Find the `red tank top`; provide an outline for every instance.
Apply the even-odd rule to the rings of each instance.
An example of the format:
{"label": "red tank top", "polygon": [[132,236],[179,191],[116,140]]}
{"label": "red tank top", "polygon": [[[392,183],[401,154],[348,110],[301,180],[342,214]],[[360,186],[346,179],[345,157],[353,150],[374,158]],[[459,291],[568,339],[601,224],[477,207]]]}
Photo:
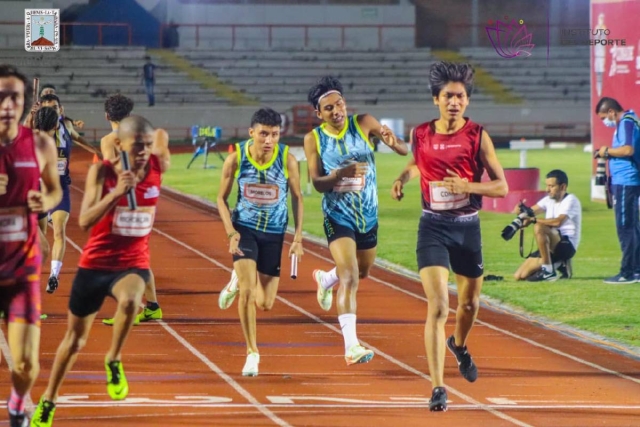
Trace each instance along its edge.
{"label": "red tank top", "polygon": [[[129,210],[126,195],[121,197],[116,206],[105,214],[91,230],[90,237],[83,250],[79,264],[80,268],[115,271],[134,268],[145,269],[150,269],[149,237],[154,223],[156,208],[160,193],[161,181],[161,172],[159,158],[151,154],[148,165],[148,172],[144,179],[135,186],[135,192],[138,208],[134,211]],[[104,160],[105,175],[102,193],[102,198],[117,186],[117,175],[112,164],[108,160]]]}
{"label": "red tank top", "polygon": [[40,247],[37,219],[37,214],[29,211],[27,200],[29,190],[39,190],[40,170],[36,154],[34,138],[32,130],[20,125],[17,138],[9,146],[0,146],[0,174],[8,175],[7,193],[0,195],[0,281],[5,281],[10,278],[23,279],[39,269]]}
{"label": "red tank top", "polygon": [[415,130],[414,141],[412,149],[416,163],[421,175],[421,186],[423,209],[447,215],[464,215],[476,212],[482,207],[482,196],[474,194],[468,195],[458,195],[450,194],[443,185],[443,179],[448,176],[447,169],[456,172],[462,179],[466,179],[470,182],[480,182],[484,169],[479,157],[482,127],[465,117],[466,123],[462,128],[453,134],[440,134],[435,132],[435,120],[419,125]]}

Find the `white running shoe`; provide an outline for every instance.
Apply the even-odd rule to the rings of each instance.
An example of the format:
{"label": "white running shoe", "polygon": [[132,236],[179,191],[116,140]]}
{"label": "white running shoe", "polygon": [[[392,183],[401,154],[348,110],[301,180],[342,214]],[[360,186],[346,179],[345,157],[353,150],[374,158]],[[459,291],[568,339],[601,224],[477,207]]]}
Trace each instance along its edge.
{"label": "white running shoe", "polygon": [[220,309],[225,310],[229,308],[233,302],[238,293],[238,278],[234,269],[230,280],[220,293],[218,302]]}
{"label": "white running shoe", "polygon": [[349,365],[369,362],[374,356],[374,351],[364,348],[361,344],[351,346],[345,355],[346,364]]}
{"label": "white running shoe", "polygon": [[332,288],[328,289],[324,289],[322,285],[322,275],[326,273],[321,270],[317,269],[313,271],[313,277],[317,285],[317,300],[320,306],[324,311],[328,311],[331,309],[333,296],[332,293]]}
{"label": "white running shoe", "polygon": [[260,361],[260,357],[259,353],[252,352],[247,355],[246,362],[242,370],[242,375],[245,376],[253,377],[258,375],[258,366]]}

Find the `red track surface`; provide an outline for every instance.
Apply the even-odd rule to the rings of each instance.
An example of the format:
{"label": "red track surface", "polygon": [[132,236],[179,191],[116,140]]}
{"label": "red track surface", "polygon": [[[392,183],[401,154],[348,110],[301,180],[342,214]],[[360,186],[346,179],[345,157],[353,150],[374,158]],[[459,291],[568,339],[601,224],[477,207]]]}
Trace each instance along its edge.
{"label": "red track surface", "polygon": [[[232,264],[221,222],[209,208],[163,193],[152,239],[152,262],[165,321],[135,327],[125,347],[123,362],[131,386],[128,399],[120,403],[112,402],[106,393],[103,361],[113,330],[96,320],[88,344],[64,383],[54,425],[61,426],[303,426],[344,426],[407,427],[428,425],[478,427],[509,426],[640,426],[640,362],[498,312],[483,308],[468,345],[479,368],[479,380],[471,385],[459,376],[454,359],[447,354],[445,378],[449,389],[450,407],[447,413],[429,413],[430,385],[423,341],[423,327],[427,306],[419,283],[375,267],[370,278],[362,282],[359,292],[358,337],[377,352],[371,363],[347,367],[343,358],[343,341],[338,329],[335,306],[329,315],[318,308],[311,273],[314,268],[331,268],[327,249],[305,242],[306,255],[299,265],[299,279],[282,278],[277,304],[271,312],[258,314],[258,342],[261,353],[260,376],[248,379],[239,375],[245,360],[245,348],[235,306],[224,312],[217,307],[218,293],[227,282]],[[81,247],[88,236],[76,226],[87,161],[72,164],[73,179],[72,210],[60,289],[52,296],[43,292],[43,311],[50,316],[42,325],[41,374],[32,394],[36,401],[45,388],[57,345],[64,335],[69,291]],[[115,304],[108,299],[98,317],[112,317]],[[0,377],[0,391],[9,392],[9,376],[5,367]],[[448,333],[453,329],[453,314],[447,326]],[[282,271],[289,271],[286,257]]]}

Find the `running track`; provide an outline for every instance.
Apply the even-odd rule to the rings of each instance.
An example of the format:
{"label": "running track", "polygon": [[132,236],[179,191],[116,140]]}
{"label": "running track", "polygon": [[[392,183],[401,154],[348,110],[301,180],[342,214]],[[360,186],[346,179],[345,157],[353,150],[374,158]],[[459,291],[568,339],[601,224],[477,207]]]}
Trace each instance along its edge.
{"label": "running track", "polygon": [[[347,367],[343,358],[343,346],[334,305],[330,315],[318,308],[311,273],[314,268],[331,268],[328,251],[323,247],[305,242],[306,253],[299,266],[299,278],[293,281],[285,273],[273,311],[258,314],[258,341],[261,352],[260,376],[248,379],[239,375],[245,359],[245,348],[235,306],[224,312],[217,307],[217,295],[229,278],[231,263],[222,224],[211,209],[164,191],[152,238],[152,262],[165,321],[135,327],[125,347],[123,361],[130,384],[129,398],[117,404],[106,395],[103,361],[113,330],[96,320],[87,345],[63,386],[54,426],[124,426],[344,426],[407,427],[428,425],[478,427],[521,426],[553,427],[576,426],[640,426],[640,361],[571,338],[502,313],[483,308],[468,345],[479,368],[479,380],[471,385],[459,376],[454,359],[447,353],[445,378],[449,392],[450,405],[447,413],[429,413],[430,385],[423,341],[423,330],[427,307],[420,283],[376,267],[359,290],[358,337],[377,353],[371,363]],[[53,296],[43,292],[43,311],[50,316],[42,324],[41,373],[31,397],[36,401],[44,390],[55,352],[66,328],[66,305],[80,249],[88,237],[76,224],[88,160],[72,164],[74,187],[72,194],[72,216],[69,223],[67,252],[61,276],[61,287]],[[4,338],[0,390],[7,395],[10,387]],[[108,299],[97,318],[111,317],[116,305]],[[453,330],[453,311],[446,326],[448,334]],[[290,270],[284,247],[283,273]],[[43,290],[48,271],[43,274]],[[451,307],[457,303],[452,294]]]}

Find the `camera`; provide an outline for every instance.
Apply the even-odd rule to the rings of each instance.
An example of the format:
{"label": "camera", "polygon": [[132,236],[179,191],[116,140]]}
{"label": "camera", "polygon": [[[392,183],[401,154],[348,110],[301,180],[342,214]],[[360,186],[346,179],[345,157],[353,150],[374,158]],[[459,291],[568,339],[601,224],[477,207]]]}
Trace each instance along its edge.
{"label": "camera", "polygon": [[597,155],[596,156],[596,163],[595,186],[602,186],[606,185],[607,178],[606,177],[606,159]]}
{"label": "camera", "polygon": [[520,200],[519,207],[520,213],[509,225],[504,228],[501,234],[502,238],[506,241],[511,240],[518,230],[522,229],[524,224],[524,220],[535,217],[535,212],[531,208],[527,206]]}

